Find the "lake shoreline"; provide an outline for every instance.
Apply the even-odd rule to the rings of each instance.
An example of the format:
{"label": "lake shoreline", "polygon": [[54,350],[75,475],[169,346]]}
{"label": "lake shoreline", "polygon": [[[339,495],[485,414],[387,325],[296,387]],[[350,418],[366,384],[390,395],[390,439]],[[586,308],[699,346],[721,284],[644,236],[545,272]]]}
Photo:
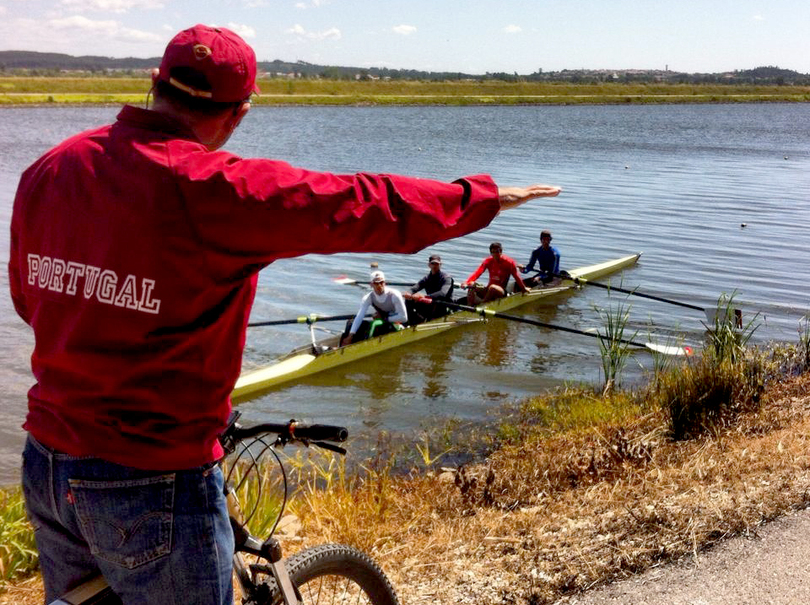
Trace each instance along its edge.
{"label": "lake shoreline", "polygon": [[[462,81],[374,81],[259,79],[261,93],[252,97],[253,104],[289,106],[308,105],[325,106],[356,105],[403,106],[436,105],[465,106],[488,105],[569,105],[589,104],[602,105],[709,103],[810,102],[810,87],[787,85],[725,84],[633,83],[596,82],[592,83],[550,82]],[[150,81],[145,78],[68,77],[0,77],[0,105],[61,104],[91,105],[142,102],[149,91]]]}
{"label": "lake shoreline", "polygon": [[[631,99],[590,99],[586,100],[573,97],[564,97],[534,101],[493,98],[486,100],[473,100],[454,97],[452,101],[441,102],[434,99],[424,99],[420,98],[389,100],[383,99],[341,100],[330,97],[313,99],[308,97],[291,100],[288,96],[278,95],[278,97],[265,97],[253,100],[252,105],[259,107],[410,107],[480,107],[493,106],[516,107],[543,106],[583,106],[672,105],[720,105],[743,104],[801,104],[810,102],[810,95],[803,97],[755,98],[715,98],[710,96],[704,97],[675,98],[667,97],[642,97]],[[52,101],[41,99],[26,101],[7,101],[0,93],[0,109],[29,107],[46,108],[85,107],[115,107],[125,105],[142,105],[145,101],[145,97],[136,99],[113,99],[77,101],[56,99]]]}

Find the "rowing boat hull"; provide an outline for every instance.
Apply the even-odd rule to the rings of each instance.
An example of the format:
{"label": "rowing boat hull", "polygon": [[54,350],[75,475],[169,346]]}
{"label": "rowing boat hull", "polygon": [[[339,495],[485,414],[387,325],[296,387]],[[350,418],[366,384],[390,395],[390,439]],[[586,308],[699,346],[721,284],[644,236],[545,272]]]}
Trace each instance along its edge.
{"label": "rowing boat hull", "polygon": [[[421,340],[463,325],[483,321],[478,314],[463,311],[395,332],[365,340],[343,347],[336,347],[337,337],[318,342],[319,346],[331,348],[315,356],[311,346],[302,347],[292,352],[275,364],[245,373],[238,380],[231,396],[234,402],[246,401],[276,386],[329,369],[350,363],[378,353]],[[499,313],[577,288],[573,281],[566,280],[560,283],[536,288],[524,293],[518,293],[487,303],[486,307]],[[635,254],[607,262],[575,269],[569,272],[572,277],[587,280],[595,280],[635,264],[641,254]]]}

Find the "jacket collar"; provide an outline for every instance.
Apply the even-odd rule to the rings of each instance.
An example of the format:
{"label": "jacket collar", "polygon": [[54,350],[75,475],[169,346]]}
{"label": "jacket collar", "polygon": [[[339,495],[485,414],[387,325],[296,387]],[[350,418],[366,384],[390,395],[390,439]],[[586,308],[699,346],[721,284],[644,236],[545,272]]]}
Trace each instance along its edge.
{"label": "jacket collar", "polygon": [[163,133],[194,141],[199,142],[196,136],[186,125],[163,114],[152,110],[148,110],[129,105],[125,105],[119,113],[117,117],[118,121],[134,127]]}

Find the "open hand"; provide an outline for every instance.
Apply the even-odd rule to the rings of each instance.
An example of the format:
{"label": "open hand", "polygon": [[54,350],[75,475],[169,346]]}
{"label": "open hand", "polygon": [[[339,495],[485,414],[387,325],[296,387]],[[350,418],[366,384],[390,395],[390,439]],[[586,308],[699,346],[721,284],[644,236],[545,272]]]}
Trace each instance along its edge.
{"label": "open hand", "polygon": [[526,187],[499,187],[498,192],[501,209],[509,209],[517,207],[533,199],[540,197],[552,197],[557,196],[561,191],[561,187],[542,184],[536,184]]}

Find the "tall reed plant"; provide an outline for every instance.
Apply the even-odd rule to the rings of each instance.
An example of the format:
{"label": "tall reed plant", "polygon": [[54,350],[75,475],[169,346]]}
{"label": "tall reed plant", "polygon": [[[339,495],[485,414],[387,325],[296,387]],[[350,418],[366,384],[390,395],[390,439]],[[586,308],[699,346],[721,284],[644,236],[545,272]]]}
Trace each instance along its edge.
{"label": "tall reed plant", "polygon": [[713,325],[704,325],[707,329],[708,347],[709,351],[717,362],[727,361],[734,363],[741,359],[745,352],[747,344],[758,327],[759,312],[746,323],[743,323],[742,312],[734,307],[735,292],[730,295],[722,294],[718,300]]}
{"label": "tall reed plant", "polygon": [[[625,336],[631,306],[621,302],[616,306],[606,310],[594,307],[602,321],[602,330],[598,330],[600,351],[604,381],[603,393],[609,394],[614,388],[626,364],[630,353],[629,346],[621,340],[629,340]],[[637,334],[635,333],[628,338],[632,340]]]}

